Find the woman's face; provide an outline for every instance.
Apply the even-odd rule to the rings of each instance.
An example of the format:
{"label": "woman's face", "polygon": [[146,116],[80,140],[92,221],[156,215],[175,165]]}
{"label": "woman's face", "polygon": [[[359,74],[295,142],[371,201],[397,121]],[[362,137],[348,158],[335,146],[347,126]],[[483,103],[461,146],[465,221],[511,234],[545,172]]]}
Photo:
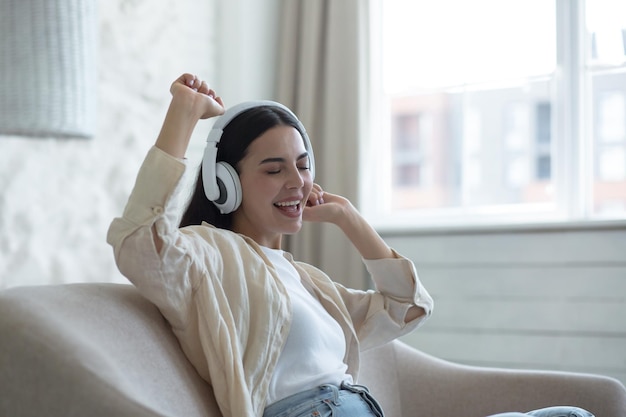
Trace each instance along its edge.
{"label": "woman's face", "polygon": [[273,248],[280,248],[282,235],[297,233],[302,225],[302,213],[313,184],[309,164],[308,154],[303,139],[296,128],[281,125],[268,130],[249,145],[246,155],[238,164],[239,175],[242,188],[242,204],[233,214],[233,231],[246,235],[261,245]]}

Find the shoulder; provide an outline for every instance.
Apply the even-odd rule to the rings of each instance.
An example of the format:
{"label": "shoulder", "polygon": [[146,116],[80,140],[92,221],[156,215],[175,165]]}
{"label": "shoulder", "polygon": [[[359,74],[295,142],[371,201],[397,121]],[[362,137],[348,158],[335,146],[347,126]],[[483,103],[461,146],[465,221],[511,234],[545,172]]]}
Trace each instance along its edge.
{"label": "shoulder", "polygon": [[186,226],[180,229],[181,233],[196,245],[200,245],[213,252],[220,257],[239,262],[248,261],[252,258],[261,258],[257,256],[262,251],[259,245],[251,239],[247,237],[229,230],[218,228],[203,221],[203,224],[199,225]]}

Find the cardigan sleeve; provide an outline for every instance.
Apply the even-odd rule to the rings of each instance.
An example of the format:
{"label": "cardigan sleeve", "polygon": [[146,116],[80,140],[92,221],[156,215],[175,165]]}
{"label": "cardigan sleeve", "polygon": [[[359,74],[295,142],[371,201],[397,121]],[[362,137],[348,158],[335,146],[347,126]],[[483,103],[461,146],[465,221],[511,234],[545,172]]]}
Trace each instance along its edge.
{"label": "cardigan sleeve", "polygon": [[366,268],[373,280],[376,290],[385,296],[388,300],[389,306],[386,308],[395,321],[400,322],[404,321],[409,308],[416,306],[421,307],[424,311],[424,315],[421,320],[417,324],[430,316],[434,306],[434,301],[419,279],[418,275],[413,262],[394,251],[395,258],[391,258],[374,260],[363,260]]}
{"label": "cardigan sleeve", "polygon": [[[303,263],[298,263],[313,281],[316,288],[321,294],[321,300],[329,312],[335,312],[334,317],[343,325],[348,338],[347,343],[351,344],[349,332],[353,332],[358,340],[359,350],[366,350],[383,344],[409,333],[419,327],[431,315],[433,308],[433,300],[420,281],[415,269],[413,262],[394,251],[395,258],[372,260],[363,260],[376,288],[368,291],[351,289],[331,280],[325,273],[310,265]],[[406,314],[412,306],[420,307],[425,313],[410,321],[405,323]]]}
{"label": "cardigan sleeve", "polygon": [[[122,216],[113,220],[107,234],[107,242],[113,247],[115,260],[120,272],[136,286],[142,294],[160,308],[172,326],[182,328],[188,315],[189,301],[193,287],[194,275],[192,263],[188,253],[188,247],[193,244],[178,229],[178,212],[177,201],[186,164],[153,146],[149,151],[138,173],[135,185],[130,195]],[[158,252],[154,243],[154,233],[158,234],[163,243],[162,250]]]}
{"label": "cardigan sleeve", "polygon": [[[363,260],[374,284],[375,290],[366,291],[367,296],[359,302],[352,305],[353,316],[361,350],[372,348],[388,342],[412,332],[424,323],[432,314],[434,303],[432,298],[421,282],[415,269],[413,262],[394,251],[395,258],[389,258],[374,260]],[[414,306],[420,307],[424,313],[411,321],[405,322],[407,312]],[[367,300],[367,311],[361,304]]]}

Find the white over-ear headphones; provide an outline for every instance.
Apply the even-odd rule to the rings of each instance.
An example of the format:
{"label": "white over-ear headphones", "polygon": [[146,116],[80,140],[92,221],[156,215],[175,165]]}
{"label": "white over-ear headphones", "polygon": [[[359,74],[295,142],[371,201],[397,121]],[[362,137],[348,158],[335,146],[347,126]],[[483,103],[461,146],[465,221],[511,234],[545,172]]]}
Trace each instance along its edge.
{"label": "white over-ear headphones", "polygon": [[215,122],[208,136],[202,163],[202,178],[206,197],[219,209],[222,214],[227,214],[236,210],[242,202],[242,189],[236,169],[226,162],[217,162],[217,150],[224,128],[238,115],[252,108],[264,106],[276,107],[282,109],[293,117],[303,138],[305,146],[309,159],[309,168],[313,179],[315,175],[315,168],[313,151],[306,130],[295,114],[286,106],[274,101],[261,100],[240,103],[228,109]]}

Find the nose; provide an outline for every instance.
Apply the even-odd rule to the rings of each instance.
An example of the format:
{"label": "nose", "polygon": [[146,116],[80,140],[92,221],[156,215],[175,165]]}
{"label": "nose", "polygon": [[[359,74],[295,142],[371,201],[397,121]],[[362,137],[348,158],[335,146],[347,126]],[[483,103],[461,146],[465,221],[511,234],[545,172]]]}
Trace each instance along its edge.
{"label": "nose", "polygon": [[298,189],[304,187],[305,180],[303,176],[303,172],[297,167],[293,167],[290,171],[287,180],[286,184],[287,188],[292,189]]}

